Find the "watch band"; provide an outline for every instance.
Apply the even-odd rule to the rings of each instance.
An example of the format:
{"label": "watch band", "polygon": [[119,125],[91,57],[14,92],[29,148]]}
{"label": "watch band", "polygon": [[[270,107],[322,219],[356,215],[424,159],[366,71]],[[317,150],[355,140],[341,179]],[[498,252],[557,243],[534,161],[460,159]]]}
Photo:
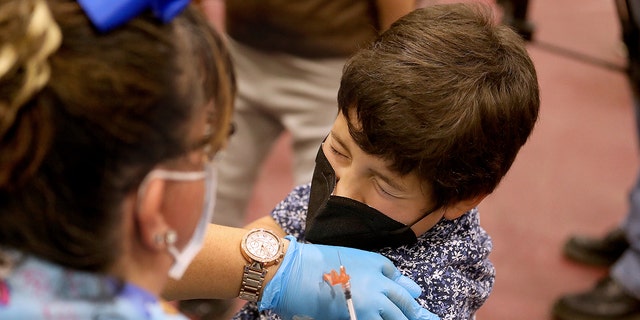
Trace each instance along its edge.
{"label": "watch band", "polygon": [[260,291],[263,285],[267,271],[267,269],[263,267],[261,263],[256,261],[252,261],[254,262],[245,265],[243,275],[239,297],[241,299],[246,300],[251,302],[255,302],[259,301]]}
{"label": "watch band", "polygon": [[244,300],[255,302],[260,301],[260,292],[264,285],[266,275],[268,271],[268,267],[279,263],[280,259],[284,256],[284,247],[283,240],[271,230],[257,228],[251,230],[245,234],[240,244],[241,253],[248,262],[243,269],[242,281],[238,297]]}

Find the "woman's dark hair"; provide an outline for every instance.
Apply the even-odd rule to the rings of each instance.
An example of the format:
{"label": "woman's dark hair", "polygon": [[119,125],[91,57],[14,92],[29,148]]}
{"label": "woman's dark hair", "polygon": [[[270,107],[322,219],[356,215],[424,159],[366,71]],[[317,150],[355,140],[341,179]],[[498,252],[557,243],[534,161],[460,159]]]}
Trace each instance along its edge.
{"label": "woman's dark hair", "polygon": [[[116,232],[120,227],[123,201],[126,195],[136,190],[147,173],[159,163],[185,153],[190,148],[187,131],[198,108],[204,108],[212,100],[215,110],[211,110],[212,148],[219,148],[227,136],[235,85],[229,56],[219,36],[214,32],[200,12],[190,6],[170,23],[162,24],[150,14],[141,16],[106,34],[98,32],[75,1],[63,0],[0,0],[0,45],[17,53],[15,62],[4,74],[0,68],[0,209],[0,247],[20,250],[68,267],[91,271],[106,271],[120,254],[121,235]],[[41,3],[47,3],[54,18],[43,30],[61,30],[58,50],[45,49],[43,44],[56,37],[55,32],[35,32],[28,30]],[[32,83],[30,61],[39,60],[49,79],[38,86]],[[32,93],[23,101],[15,101],[24,92]]]}

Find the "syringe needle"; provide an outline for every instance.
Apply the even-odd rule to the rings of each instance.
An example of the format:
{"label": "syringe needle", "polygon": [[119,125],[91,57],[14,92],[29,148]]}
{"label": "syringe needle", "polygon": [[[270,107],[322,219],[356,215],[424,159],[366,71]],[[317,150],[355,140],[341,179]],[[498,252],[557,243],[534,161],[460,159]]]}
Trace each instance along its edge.
{"label": "syringe needle", "polygon": [[[350,280],[343,285],[343,287],[344,293],[347,304],[348,309],[350,318],[350,320],[357,320],[357,318],[356,314],[351,295],[350,284]],[[344,266],[341,266],[341,269],[344,270]]]}
{"label": "syringe needle", "polygon": [[341,273],[342,275],[343,272],[346,277],[347,281],[342,284],[343,289],[350,317],[350,320],[357,320],[357,318],[351,295],[350,278],[346,272],[346,268],[342,265],[341,259],[339,251],[338,250],[338,254],[339,260]]}
{"label": "syringe needle", "polygon": [[331,272],[323,275],[324,280],[332,286],[338,284],[340,284],[343,289],[344,294],[348,309],[350,320],[357,320],[356,314],[352,299],[350,281],[350,277],[346,272],[346,268],[342,264],[340,255],[338,250],[338,254],[340,266],[340,273],[338,274],[335,270],[331,270]]}

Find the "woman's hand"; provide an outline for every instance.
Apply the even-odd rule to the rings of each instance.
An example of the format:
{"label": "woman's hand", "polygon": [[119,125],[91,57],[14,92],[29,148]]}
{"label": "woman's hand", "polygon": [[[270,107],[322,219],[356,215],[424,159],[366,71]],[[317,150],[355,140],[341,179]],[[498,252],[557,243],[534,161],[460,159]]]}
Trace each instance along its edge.
{"label": "woman's hand", "polygon": [[338,271],[342,264],[350,276],[352,298],[358,319],[389,319],[434,320],[439,318],[419,305],[415,299],[421,292],[420,286],[400,273],[391,261],[379,254],[350,248],[298,243],[292,236],[286,236],[291,242],[281,265],[271,281],[265,287],[260,304],[260,310],[271,309],[286,320],[295,318],[302,319],[350,319],[345,298],[341,286],[333,287],[323,280],[323,275],[333,270]]}

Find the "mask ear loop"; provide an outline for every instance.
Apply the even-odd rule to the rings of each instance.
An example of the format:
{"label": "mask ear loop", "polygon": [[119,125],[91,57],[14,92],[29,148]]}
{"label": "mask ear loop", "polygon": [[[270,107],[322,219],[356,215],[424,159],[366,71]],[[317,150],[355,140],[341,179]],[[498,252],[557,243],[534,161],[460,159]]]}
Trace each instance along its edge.
{"label": "mask ear loop", "polygon": [[[147,187],[151,180],[155,178],[182,181],[193,181],[205,178],[207,177],[207,171],[199,172],[177,172],[160,169],[155,169],[149,172],[140,185],[138,192],[138,198],[141,200]],[[169,253],[175,261],[180,254],[179,250],[174,246],[176,245],[178,238],[177,232],[171,228],[162,234],[156,234],[154,237],[154,243],[160,248],[166,248]],[[138,202],[138,210],[140,210],[140,202]]]}
{"label": "mask ear loop", "polygon": [[174,257],[174,264],[169,271],[169,276],[174,279],[180,279],[191,262],[195,257],[202,247],[205,240],[207,227],[212,218],[215,204],[215,192],[217,184],[217,169],[214,162],[207,162],[205,166],[205,171],[201,172],[204,176],[205,182],[205,200],[203,204],[203,211],[193,233],[185,246],[181,250],[177,250],[174,246],[169,246],[168,250]]}
{"label": "mask ear loop", "polygon": [[435,207],[430,210],[429,210],[416,220],[413,222],[404,226],[404,227],[397,229],[393,231],[389,232],[389,234],[400,234],[410,229],[416,224],[437,210],[441,207],[440,205],[436,205]]}
{"label": "mask ear loop", "polygon": [[[177,235],[176,233],[175,239],[172,243],[166,242],[168,251],[173,258],[174,260],[174,262],[178,260],[178,258],[180,255],[180,251],[176,248],[175,244],[177,241]],[[169,230],[165,235],[166,236],[173,230]]]}
{"label": "mask ear loop", "polygon": [[419,222],[436,211],[442,207],[438,204],[437,204],[430,210],[429,210],[420,217],[415,221],[407,226],[407,227],[411,228],[412,227]]}

